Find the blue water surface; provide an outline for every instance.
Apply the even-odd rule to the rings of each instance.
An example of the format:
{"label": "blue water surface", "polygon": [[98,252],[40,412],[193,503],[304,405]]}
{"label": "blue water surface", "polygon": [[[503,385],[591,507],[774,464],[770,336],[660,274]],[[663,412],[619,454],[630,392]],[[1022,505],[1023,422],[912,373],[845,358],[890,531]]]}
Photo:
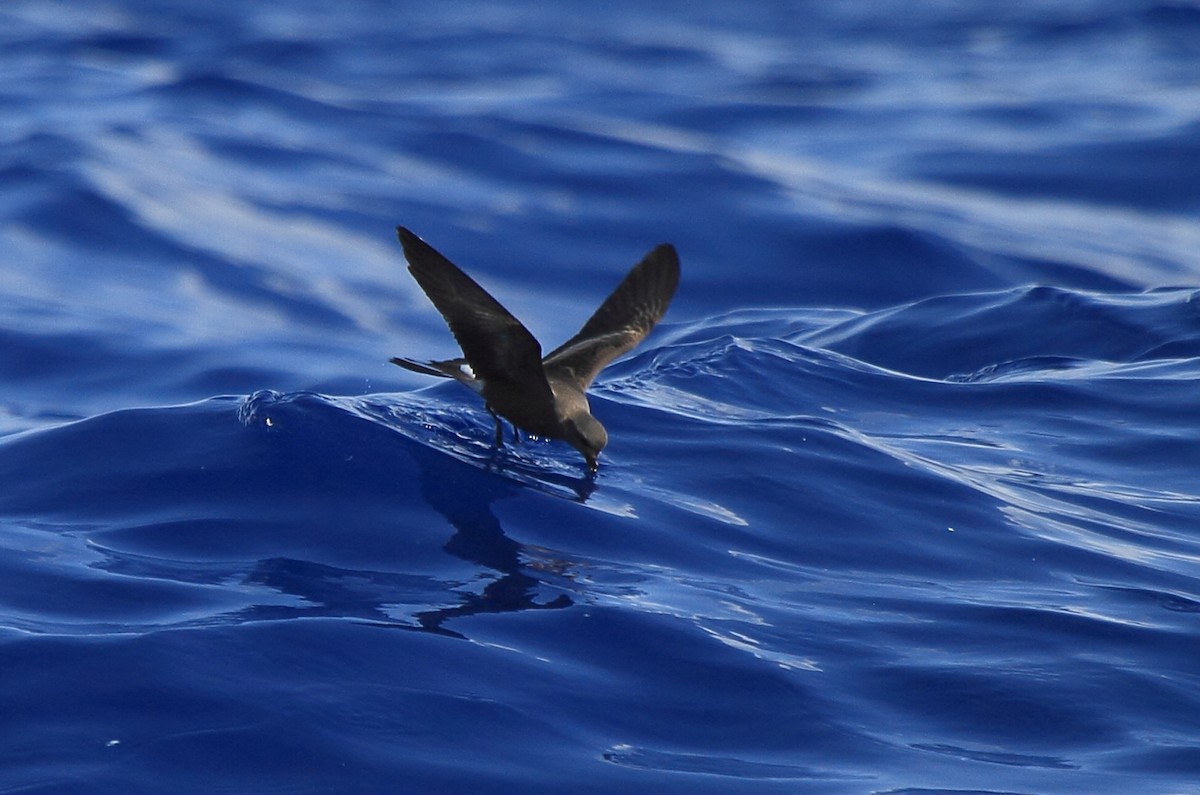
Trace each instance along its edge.
{"label": "blue water surface", "polygon": [[[192,3],[179,0],[10,0],[0,7],[0,793],[969,793],[1173,795],[1200,791],[1200,10],[1191,0],[910,2],[644,3]],[[389,366],[389,356],[454,356],[454,339],[407,272],[392,230],[402,222],[472,273],[551,348],[571,335],[633,263],[660,241],[679,248],[684,280],[664,324],[595,383],[592,406],[612,437],[594,481],[569,446],[530,438],[494,451],[491,419],[470,392]]]}

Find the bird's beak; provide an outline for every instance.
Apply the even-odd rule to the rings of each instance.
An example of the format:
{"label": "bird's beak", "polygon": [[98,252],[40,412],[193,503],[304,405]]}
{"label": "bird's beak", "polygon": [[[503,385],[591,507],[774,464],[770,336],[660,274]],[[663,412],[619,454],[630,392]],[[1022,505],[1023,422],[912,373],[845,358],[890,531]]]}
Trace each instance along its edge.
{"label": "bird's beak", "polygon": [[594,454],[585,454],[586,461],[589,474],[596,474],[598,470],[598,455]]}

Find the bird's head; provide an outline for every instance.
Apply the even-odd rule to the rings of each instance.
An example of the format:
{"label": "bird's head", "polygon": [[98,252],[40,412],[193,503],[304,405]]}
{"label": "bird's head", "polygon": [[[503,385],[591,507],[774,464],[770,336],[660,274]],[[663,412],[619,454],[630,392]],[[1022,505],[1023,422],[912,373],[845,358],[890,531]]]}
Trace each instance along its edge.
{"label": "bird's head", "polygon": [[598,456],[606,445],[608,438],[607,433],[602,424],[589,413],[582,412],[565,421],[566,441],[578,450],[586,459],[589,471],[595,473],[598,468]]}

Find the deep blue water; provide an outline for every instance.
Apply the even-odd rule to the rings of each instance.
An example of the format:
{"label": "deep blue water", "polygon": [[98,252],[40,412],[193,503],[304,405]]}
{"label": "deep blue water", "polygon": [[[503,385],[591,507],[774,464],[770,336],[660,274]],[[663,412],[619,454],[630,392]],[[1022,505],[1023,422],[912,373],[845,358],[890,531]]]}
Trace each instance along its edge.
{"label": "deep blue water", "polygon": [[[186,3],[181,0],[8,0],[0,10],[0,793],[312,792],[663,793],[1192,793],[1200,790],[1200,9],[1186,0],[917,2],[641,3]],[[531,439],[495,454],[490,417],[468,391],[393,368],[389,356],[453,356],[452,337],[406,271],[393,227],[408,225],[479,279],[550,347],[570,336],[631,265],[659,241],[677,245],[684,281],[664,324],[596,383],[592,407],[612,436],[594,483],[571,448]]]}

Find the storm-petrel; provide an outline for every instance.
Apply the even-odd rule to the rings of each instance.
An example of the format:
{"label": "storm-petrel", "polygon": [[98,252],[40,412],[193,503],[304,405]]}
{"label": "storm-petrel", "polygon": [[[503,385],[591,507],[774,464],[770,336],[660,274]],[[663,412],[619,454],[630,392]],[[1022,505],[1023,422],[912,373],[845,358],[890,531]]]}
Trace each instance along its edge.
{"label": "storm-petrel", "polygon": [[591,413],[585,392],[600,370],[615,358],[636,346],[663,316],[676,290],[680,274],[678,255],[671,244],[658,245],[632,270],[575,335],[543,358],[540,344],[522,323],[458,267],[403,226],[396,229],[413,277],[443,316],[464,354],[463,358],[424,362],[396,357],[389,361],[412,371],[458,380],[480,394],[496,423],[496,446],[504,444],[500,416],[533,435],[566,441],[583,454],[590,472],[596,472],[598,455],[607,443],[607,431]]}

